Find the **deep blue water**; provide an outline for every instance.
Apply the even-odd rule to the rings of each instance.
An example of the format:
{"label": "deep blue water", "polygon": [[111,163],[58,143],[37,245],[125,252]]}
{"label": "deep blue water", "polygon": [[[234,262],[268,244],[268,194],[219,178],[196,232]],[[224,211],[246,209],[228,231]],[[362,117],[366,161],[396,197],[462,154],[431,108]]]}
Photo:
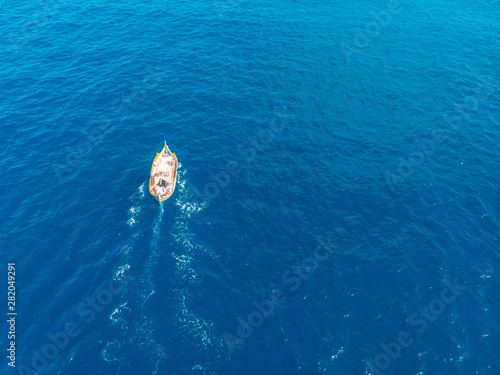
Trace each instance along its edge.
{"label": "deep blue water", "polygon": [[[0,121],[3,146],[0,150],[2,228],[0,233],[5,320],[0,333],[2,374],[373,374],[500,374],[499,228],[500,98],[500,6],[496,1],[280,1],[159,1],[45,0],[3,4],[0,28]],[[161,208],[148,192],[149,167],[165,139],[180,161],[177,191]],[[7,262],[16,262],[16,369],[8,367]]]}

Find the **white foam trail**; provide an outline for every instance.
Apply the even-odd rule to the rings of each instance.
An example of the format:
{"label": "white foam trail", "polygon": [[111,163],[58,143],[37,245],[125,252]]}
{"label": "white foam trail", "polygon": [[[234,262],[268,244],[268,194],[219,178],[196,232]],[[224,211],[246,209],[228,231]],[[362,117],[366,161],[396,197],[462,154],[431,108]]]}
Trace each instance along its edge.
{"label": "white foam trail", "polygon": [[[156,327],[149,311],[150,299],[156,292],[154,280],[152,280],[159,258],[166,255],[162,243],[169,243],[161,236],[167,223],[162,221],[167,209],[170,213],[173,208],[168,201],[159,207],[152,226],[152,238],[150,244],[150,253],[142,268],[138,270],[131,257],[136,240],[142,232],[132,233],[132,242],[123,247],[119,253],[123,255],[125,262],[116,272],[116,277],[122,278],[132,273],[135,277],[136,288],[129,291],[131,299],[139,298],[139,309],[128,300],[116,308],[109,317],[111,323],[124,336],[107,343],[106,347],[102,352],[103,359],[109,362],[122,360],[123,355],[121,345],[139,347],[147,353],[151,363],[156,364],[154,374],[159,373],[160,369],[168,366],[167,350],[154,339],[158,336]],[[197,287],[202,281],[202,276],[193,265],[203,256],[208,256],[213,259],[219,257],[197,241],[196,236],[189,228],[190,221],[208,207],[208,202],[198,203],[193,200],[194,195],[186,183],[186,173],[179,164],[176,198],[174,202],[179,211],[172,221],[169,233],[178,245],[175,254],[169,251],[175,262],[177,273],[173,275],[173,282],[177,287],[173,286],[177,309],[176,318],[179,328],[186,335],[186,340],[203,350],[213,351],[216,358],[223,358],[227,352],[221,338],[213,334],[213,322],[208,321],[190,311],[188,307],[190,288]],[[145,181],[131,197],[132,205],[129,211],[128,227],[133,229],[138,222],[147,217],[142,214],[146,183]],[[137,337],[141,337],[140,342],[135,341]]]}
{"label": "white foam trail", "polygon": [[183,281],[189,283],[197,283],[201,281],[201,278],[197,271],[191,265],[193,258],[198,254],[202,254],[207,252],[205,248],[197,243],[194,235],[189,228],[189,222],[194,215],[203,211],[207,203],[195,203],[188,200],[192,197],[186,185],[185,171],[181,171],[179,175],[178,185],[179,189],[179,193],[176,199],[175,204],[179,207],[180,213],[175,219],[171,234],[179,246],[183,253],[179,254],[173,253],[172,255],[176,262],[176,266]]}
{"label": "white foam trail", "polygon": [[[123,281],[128,279],[130,275],[135,276],[135,280],[139,279],[135,274],[136,270],[131,270],[131,258],[132,252],[136,245],[136,241],[140,237],[141,233],[136,231],[131,234],[131,240],[125,245],[118,250],[117,254],[124,260],[124,264],[116,268],[114,275],[114,279],[118,281]],[[133,319],[132,308],[128,306],[129,301],[128,299],[120,305],[109,315],[109,319],[113,327],[117,328],[121,335],[126,335],[131,327],[130,324]],[[147,213],[143,211],[144,203],[146,182],[145,180],[137,189],[130,198],[131,204],[128,215],[127,225],[129,229],[134,229],[135,225],[141,220],[142,213]],[[102,350],[101,357],[108,362],[121,361],[120,354],[120,349],[122,345],[122,339],[117,339],[107,343],[106,348]]]}
{"label": "white foam trail", "polygon": [[189,295],[187,289],[182,289],[180,294],[179,305],[179,310],[177,315],[180,322],[184,323],[184,327],[193,337],[193,339],[199,341],[203,345],[204,349],[208,349],[212,344],[210,331],[213,326],[213,322],[208,322],[190,311],[189,310],[186,305],[186,301]]}
{"label": "white foam trail", "polygon": [[120,266],[115,273],[115,280],[123,280],[125,277],[125,273],[130,269],[130,265],[126,264],[121,266]]}
{"label": "white foam trail", "polygon": [[179,194],[175,202],[175,204],[180,208],[180,215],[177,216],[173,227],[171,233],[178,244],[189,254],[196,250],[198,252],[205,253],[209,253],[206,248],[196,243],[194,234],[189,230],[189,222],[193,216],[200,213],[208,207],[208,202],[197,203],[190,200],[194,195],[186,186],[185,171],[182,171],[179,175]]}
{"label": "white foam trail", "polygon": [[176,291],[177,303],[177,311],[176,318],[180,324],[181,329],[188,340],[204,351],[212,350],[218,359],[224,357],[227,351],[221,338],[212,334],[214,323],[195,314],[188,308],[191,287],[195,287],[202,282],[202,276],[192,265],[204,255],[214,259],[219,256],[196,241],[196,235],[191,231],[189,226],[192,219],[209,207],[207,202],[198,203],[193,200],[194,194],[186,185],[186,171],[180,171],[178,180],[179,192],[175,204],[180,208],[171,230],[171,234],[179,246],[181,253],[172,253],[179,274],[181,278],[181,287]]}
{"label": "white foam trail", "polygon": [[129,210],[129,216],[130,216],[127,222],[128,226],[131,228],[133,228],[137,222],[137,218],[141,210],[142,206],[142,202],[145,196],[145,186],[146,182],[142,183],[136,191],[131,198],[132,203],[132,207]]}
{"label": "white foam trail", "polygon": [[127,332],[129,328],[125,319],[123,318],[124,312],[131,312],[131,307],[130,309],[127,305],[128,301],[116,308],[110,316],[110,320],[112,321],[112,324],[120,329],[122,333],[126,333]]}

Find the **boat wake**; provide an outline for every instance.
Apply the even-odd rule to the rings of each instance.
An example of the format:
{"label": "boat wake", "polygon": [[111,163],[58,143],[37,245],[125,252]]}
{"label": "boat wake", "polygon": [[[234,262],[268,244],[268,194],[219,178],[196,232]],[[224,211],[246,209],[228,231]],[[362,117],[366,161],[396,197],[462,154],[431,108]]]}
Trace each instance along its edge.
{"label": "boat wake", "polygon": [[[210,359],[211,363],[223,361],[227,356],[227,352],[221,338],[213,334],[213,322],[207,320],[192,312],[189,308],[189,301],[193,294],[198,292],[198,284],[202,283],[203,275],[196,269],[196,265],[200,262],[200,258],[206,257],[217,259],[220,255],[197,242],[196,235],[190,230],[190,222],[208,208],[208,202],[197,203],[194,199],[194,194],[186,185],[185,170],[179,173],[179,194],[175,203],[179,208],[179,213],[171,230],[171,234],[178,246],[179,251],[172,254],[181,281],[176,291],[177,309],[176,318],[179,324],[179,329],[188,342],[197,349],[203,349]],[[191,370],[200,369],[200,364]]]}
{"label": "boat wake", "polygon": [[[228,359],[227,351],[221,338],[213,333],[213,323],[192,312],[189,307],[189,302],[192,295],[198,292],[199,284],[202,283],[203,275],[197,266],[205,256],[215,260],[219,256],[199,243],[190,228],[190,222],[206,209],[208,203],[195,203],[193,191],[186,185],[186,171],[182,170],[179,164],[177,190],[175,196],[175,211],[171,205],[155,205],[156,215],[151,217],[151,210],[144,209],[145,186],[144,182],[131,197],[132,206],[129,211],[128,228],[132,230],[130,242],[119,251],[122,263],[116,272],[134,276],[134,281],[128,286],[124,296],[125,302],[121,302],[109,316],[110,323],[115,332],[116,339],[107,343],[102,352],[102,359],[117,366],[117,374],[134,366],[125,354],[130,350],[137,351],[139,347],[142,354],[147,357],[152,369],[144,373],[163,374],[169,370],[168,346],[172,345],[157,329],[163,325],[167,316],[158,317],[158,302],[166,299],[172,301],[173,321],[175,336],[185,341],[194,351],[201,350],[207,355],[207,363],[220,362]],[[170,287],[165,288],[165,271],[159,268],[169,267],[167,261],[175,271],[167,277],[167,283],[171,283]],[[151,233],[148,242],[145,230],[140,229],[148,219],[152,221]],[[142,250],[149,243],[150,250],[146,258],[141,258]],[[161,295],[154,298],[158,288]],[[190,365],[182,363],[183,367]],[[163,219],[168,216],[168,220]]]}
{"label": "boat wake", "polygon": [[144,201],[145,193],[145,188],[146,182],[144,182],[137,190],[131,198],[131,200],[133,204],[131,208],[129,210],[129,214],[130,216],[127,222],[128,226],[132,229],[134,227],[137,221],[137,218],[140,213],[142,205],[141,206],[143,199]]}
{"label": "boat wake", "polygon": [[[162,206],[156,205],[150,210],[145,209],[145,191],[147,182],[143,182],[131,198],[132,205],[129,210],[128,228],[132,230],[130,234],[130,241],[119,250],[120,260],[123,264],[116,269],[116,279],[126,279],[130,281],[125,289],[123,297],[126,301],[119,304],[109,316],[110,323],[115,333],[116,339],[108,342],[101,354],[104,360],[117,366],[117,375],[124,369],[129,368],[132,364],[125,354],[134,346],[136,350],[142,347],[145,354],[150,353],[156,357],[149,362],[157,364],[151,373],[160,374],[160,362],[164,361],[166,357],[163,347],[155,341],[153,335],[154,329],[148,327],[147,310],[146,304],[155,293],[155,289],[151,277],[152,268],[160,255],[160,231],[164,210]],[[144,260],[140,251],[143,246],[144,229],[139,229],[138,224],[151,218],[151,213],[154,209],[158,211],[153,221],[151,248],[149,256]]]}

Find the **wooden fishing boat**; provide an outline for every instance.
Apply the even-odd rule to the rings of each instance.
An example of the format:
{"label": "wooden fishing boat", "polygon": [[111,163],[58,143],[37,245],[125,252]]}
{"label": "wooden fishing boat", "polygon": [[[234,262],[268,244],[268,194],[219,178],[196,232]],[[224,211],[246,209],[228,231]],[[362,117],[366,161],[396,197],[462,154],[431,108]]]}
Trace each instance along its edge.
{"label": "wooden fishing boat", "polygon": [[177,177],[177,171],[178,161],[175,153],[171,153],[165,141],[165,144],[161,152],[156,155],[152,165],[149,186],[149,191],[160,203],[168,199],[173,193],[175,189]]}

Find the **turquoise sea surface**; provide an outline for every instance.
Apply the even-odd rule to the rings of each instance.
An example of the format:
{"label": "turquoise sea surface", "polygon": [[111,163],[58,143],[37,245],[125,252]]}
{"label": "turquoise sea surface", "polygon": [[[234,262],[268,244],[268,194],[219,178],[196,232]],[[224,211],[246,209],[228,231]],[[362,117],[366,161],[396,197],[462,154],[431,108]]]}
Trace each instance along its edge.
{"label": "turquoise sea surface", "polygon": [[[1,247],[4,319],[0,333],[0,373],[32,375],[295,374],[500,375],[500,170],[500,7],[498,1],[329,1],[165,0],[135,1],[31,0],[3,4],[0,28],[0,95]],[[151,163],[165,141],[179,159],[178,181],[174,195],[160,207],[147,190]],[[15,363],[9,356],[8,263],[15,263]]]}

